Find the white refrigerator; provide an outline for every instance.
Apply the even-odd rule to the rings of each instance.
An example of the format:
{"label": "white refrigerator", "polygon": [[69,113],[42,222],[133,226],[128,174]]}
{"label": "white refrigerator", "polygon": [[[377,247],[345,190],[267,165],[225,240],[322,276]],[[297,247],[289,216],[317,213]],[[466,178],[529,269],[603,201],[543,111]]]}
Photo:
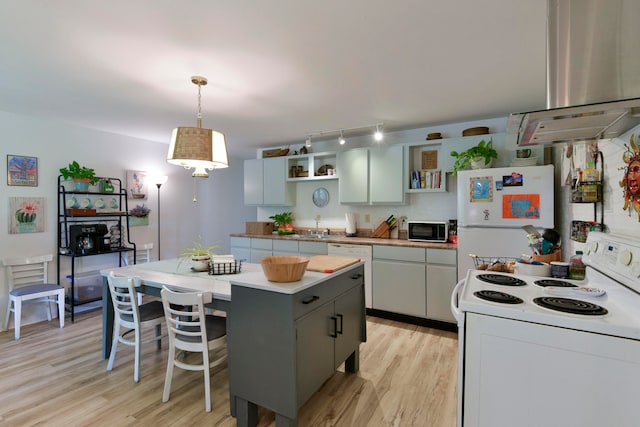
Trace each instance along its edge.
{"label": "white refrigerator", "polygon": [[468,255],[474,254],[480,257],[520,257],[523,253],[532,254],[526,232],[521,227],[525,225],[532,225],[542,233],[543,228],[554,228],[554,169],[552,164],[543,166],[509,167],[459,171],[457,175],[458,267],[458,280],[465,279],[468,269],[475,267],[474,260]]}

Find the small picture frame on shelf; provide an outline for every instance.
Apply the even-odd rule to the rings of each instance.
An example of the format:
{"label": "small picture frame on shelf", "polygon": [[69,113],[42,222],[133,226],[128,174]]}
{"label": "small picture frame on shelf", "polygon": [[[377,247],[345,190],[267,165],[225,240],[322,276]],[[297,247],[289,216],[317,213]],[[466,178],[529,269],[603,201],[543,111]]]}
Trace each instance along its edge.
{"label": "small picture frame on shelf", "polygon": [[7,185],[12,186],[30,186],[34,187],[38,186],[38,161],[37,157],[14,155],[7,155]]}

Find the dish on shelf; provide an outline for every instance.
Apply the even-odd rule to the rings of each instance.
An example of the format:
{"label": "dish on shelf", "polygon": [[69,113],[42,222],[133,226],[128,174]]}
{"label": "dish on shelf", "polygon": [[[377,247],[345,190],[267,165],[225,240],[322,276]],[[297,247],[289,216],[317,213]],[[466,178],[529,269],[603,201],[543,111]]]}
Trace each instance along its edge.
{"label": "dish on shelf", "polygon": [[323,176],[328,175],[328,170],[330,169],[334,169],[333,165],[327,164],[320,166],[317,171],[316,176]]}
{"label": "dish on shelf", "polygon": [[263,157],[273,157],[286,156],[289,152],[289,148],[281,148],[283,149],[278,149],[266,150],[262,152]]}
{"label": "dish on shelf", "polygon": [[462,131],[462,136],[468,136],[481,135],[488,134],[489,132],[489,128],[487,127],[472,127],[474,128],[469,128]]}

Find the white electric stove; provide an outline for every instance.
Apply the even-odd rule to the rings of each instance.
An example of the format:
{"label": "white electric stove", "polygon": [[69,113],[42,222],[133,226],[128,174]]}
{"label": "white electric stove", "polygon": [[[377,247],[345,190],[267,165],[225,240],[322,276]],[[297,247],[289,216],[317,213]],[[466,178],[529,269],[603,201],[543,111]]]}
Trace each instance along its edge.
{"label": "white electric stove", "polygon": [[583,260],[587,266],[585,281],[579,281],[471,270],[457,286],[452,296],[452,310],[458,321],[460,350],[458,420],[458,426],[564,426],[637,425],[638,419],[636,384],[640,384],[640,240],[592,231],[589,235]]}

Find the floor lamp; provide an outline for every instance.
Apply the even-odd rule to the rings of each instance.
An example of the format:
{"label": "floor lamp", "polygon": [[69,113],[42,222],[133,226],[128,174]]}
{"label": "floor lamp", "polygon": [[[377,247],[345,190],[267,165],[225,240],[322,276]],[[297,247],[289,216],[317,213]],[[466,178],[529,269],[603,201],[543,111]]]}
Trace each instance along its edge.
{"label": "floor lamp", "polygon": [[160,235],[161,226],[160,228],[160,189],[163,184],[167,181],[168,177],[166,176],[157,176],[153,178],[153,180],[157,187],[157,208],[158,216],[157,214],[158,219],[157,224],[157,234],[158,256],[158,260],[162,259],[161,258],[161,254]]}

